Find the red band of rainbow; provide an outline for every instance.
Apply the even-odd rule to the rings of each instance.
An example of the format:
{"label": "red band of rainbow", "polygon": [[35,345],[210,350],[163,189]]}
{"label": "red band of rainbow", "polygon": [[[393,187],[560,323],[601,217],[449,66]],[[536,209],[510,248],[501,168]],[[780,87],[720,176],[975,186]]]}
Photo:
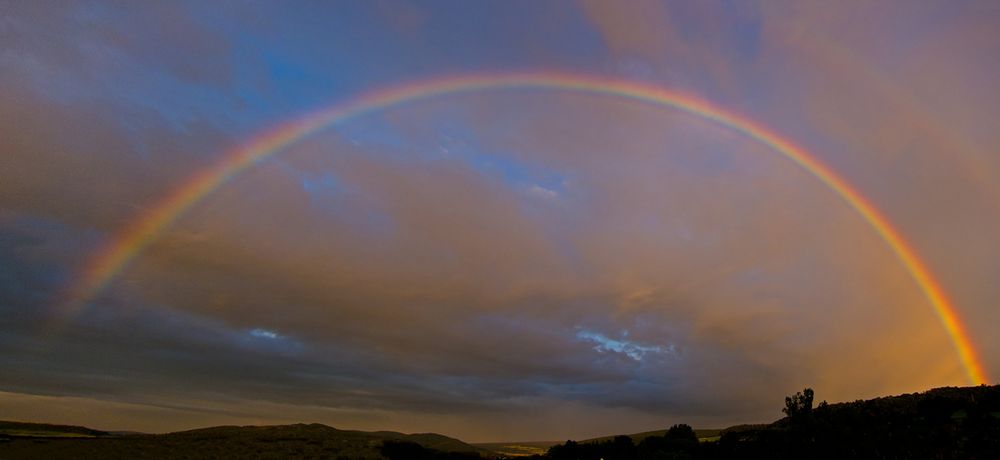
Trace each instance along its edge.
{"label": "red band of rainbow", "polygon": [[88,260],[80,278],[70,289],[63,304],[64,318],[71,317],[110,282],[139,254],[182,214],[233,177],[262,160],[316,131],[351,118],[399,104],[442,95],[481,90],[530,88],[580,92],[620,97],[677,109],[712,121],[757,140],[802,167],[839,196],[862,217],[889,247],[926,297],[951,340],[970,383],[979,384],[987,382],[983,366],[953,304],[916,252],[883,214],[857,190],[814,156],[751,120],[730,113],[694,97],[645,84],[607,78],[555,72],[483,74],[444,77],[375,90],[349,101],[305,116],[267,131],[239,147],[224,154],[217,164],[197,173],[139,216]]}

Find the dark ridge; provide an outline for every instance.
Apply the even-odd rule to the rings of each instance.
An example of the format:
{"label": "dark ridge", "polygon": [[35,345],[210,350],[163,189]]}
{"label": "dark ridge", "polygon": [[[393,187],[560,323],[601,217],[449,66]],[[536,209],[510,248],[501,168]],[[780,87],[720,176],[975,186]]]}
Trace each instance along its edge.
{"label": "dark ridge", "polygon": [[571,441],[550,448],[544,457],[554,460],[569,459],[577,460],[605,458],[640,460],[660,458],[717,459],[794,459],[803,458],[826,459],[859,458],[898,459],[922,458],[943,459],[1000,459],[1000,386],[981,385],[976,387],[945,387],[922,392],[832,404],[822,402],[813,408],[813,391],[809,388],[785,399],[784,417],[770,424],[734,426],[720,431],[717,440],[703,438],[687,425],[675,425],[661,435],[650,432],[636,444],[630,436],[618,436],[579,443]]}
{"label": "dark ridge", "polygon": [[79,426],[11,421],[0,421],[0,433],[7,436],[28,437],[62,437],[77,436],[94,437],[111,436],[111,433]]}
{"label": "dark ridge", "polygon": [[[0,459],[56,458],[93,459],[132,459],[139,452],[147,459],[168,458],[211,459],[244,458],[313,458],[368,459],[399,458],[383,455],[384,445],[391,445],[386,453],[420,454],[420,458],[437,459],[481,458],[492,454],[454,438],[432,433],[408,434],[387,431],[371,432],[338,429],[320,424],[295,424],[267,426],[218,426],[161,434],[136,434],[125,436],[113,436],[108,433],[76,427],[80,433],[103,433],[98,437],[42,437],[29,438],[18,436],[0,437]],[[34,427],[59,427],[59,425],[19,424]],[[17,422],[0,422],[12,426]]]}

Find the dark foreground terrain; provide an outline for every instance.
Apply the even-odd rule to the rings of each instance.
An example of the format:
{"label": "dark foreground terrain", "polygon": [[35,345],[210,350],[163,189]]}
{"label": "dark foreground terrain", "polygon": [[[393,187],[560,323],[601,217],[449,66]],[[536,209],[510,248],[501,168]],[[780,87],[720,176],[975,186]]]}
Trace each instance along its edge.
{"label": "dark foreground terrain", "polygon": [[403,458],[436,458],[470,458],[479,459],[488,452],[464,443],[456,439],[436,434],[405,434],[393,432],[370,432],[339,430],[322,424],[270,426],[224,426],[157,435],[141,434],[120,435],[77,427],[9,422],[0,422],[0,460],[19,459],[220,459],[240,458],[271,459],[297,458],[382,459],[387,455]]}
{"label": "dark foreground terrain", "polygon": [[648,435],[639,440],[624,436],[592,442],[567,442],[550,448],[545,456],[538,458],[584,460],[611,459],[634,460],[659,459],[834,459],[857,458],[884,459],[1000,459],[1000,386],[933,389],[927,392],[833,404],[821,403],[813,408],[813,392],[809,389],[786,398],[784,412],[787,416],[770,424],[735,426],[721,431],[717,441],[708,441],[686,425],[676,425],[661,435]]}
{"label": "dark foreground terrain", "polygon": [[217,427],[158,435],[103,432],[81,427],[0,421],[0,459],[170,459],[272,458],[399,459],[472,459],[509,457],[588,460],[807,458],[833,459],[850,458],[895,459],[1000,459],[1000,385],[959,388],[939,388],[927,392],[833,404],[821,403],[813,408],[813,393],[809,389],[785,399],[784,418],[769,424],[736,426],[721,430],[694,430],[686,425],[676,425],[668,430],[561,443],[498,443],[475,446],[442,435],[340,430],[320,424],[275,426]]}

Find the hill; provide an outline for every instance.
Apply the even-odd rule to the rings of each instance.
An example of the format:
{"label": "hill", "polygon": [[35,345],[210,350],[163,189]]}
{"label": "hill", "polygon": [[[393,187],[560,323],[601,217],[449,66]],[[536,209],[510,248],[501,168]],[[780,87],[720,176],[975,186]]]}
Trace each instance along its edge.
{"label": "hill", "polygon": [[648,432],[635,435],[599,438],[578,443],[571,441],[551,448],[545,457],[555,460],[613,458],[625,459],[672,458],[712,459],[799,458],[835,459],[846,458],[889,458],[988,459],[1000,458],[1000,386],[981,385],[976,387],[949,387],[930,390],[925,392],[831,404],[823,402],[814,408],[811,388],[786,398],[784,411],[787,416],[769,424],[735,426],[720,431],[717,441],[705,442],[708,432],[697,433],[686,425],[676,425],[666,432]]}
{"label": "hill", "polygon": [[[453,438],[433,433],[407,434],[388,431],[372,432],[341,430],[320,424],[304,424],[269,426],[221,426],[156,435],[140,434],[116,436],[88,428],[14,422],[0,422],[0,426],[16,427],[8,433],[1,448],[4,459],[37,458],[114,459],[135,458],[137,452],[142,452],[144,458],[179,458],[202,459],[241,458],[301,458],[382,459],[381,448],[386,441],[420,446],[433,454],[444,453],[459,456],[477,457],[485,451]],[[20,432],[55,433],[51,436],[34,434],[26,436]],[[61,433],[80,433],[80,437],[69,437]],[[50,427],[62,427],[60,431]]]}
{"label": "hill", "polygon": [[981,385],[976,387],[949,387],[933,389],[925,392],[832,404],[821,403],[817,408],[811,408],[811,389],[808,404],[795,404],[801,393],[786,399],[786,417],[765,426],[732,427],[723,432],[717,449],[728,454],[739,453],[744,457],[766,455],[772,458],[796,458],[805,454],[814,458],[849,458],[866,457],[889,458],[936,458],[949,459],[1000,458],[1000,386]]}
{"label": "hill", "polygon": [[78,426],[34,423],[7,421],[0,421],[0,435],[24,437],[96,437],[111,436],[110,433]]}

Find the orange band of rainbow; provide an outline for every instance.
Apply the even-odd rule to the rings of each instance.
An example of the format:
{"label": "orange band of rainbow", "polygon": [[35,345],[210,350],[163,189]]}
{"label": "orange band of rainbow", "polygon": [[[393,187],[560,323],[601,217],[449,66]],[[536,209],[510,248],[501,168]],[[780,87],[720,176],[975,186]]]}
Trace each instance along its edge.
{"label": "orange band of rainbow", "polygon": [[750,120],[725,111],[697,98],[649,85],[621,80],[564,73],[544,72],[452,76],[376,90],[349,101],[308,115],[265,132],[224,155],[216,165],[197,173],[136,219],[88,261],[79,280],[69,291],[63,306],[66,317],[70,317],[120,273],[126,266],[182,214],[233,177],[302,138],[323,128],[351,118],[399,104],[441,95],[480,90],[530,88],[580,92],[620,97],[677,109],[712,121],[757,140],[799,165],[837,194],[867,222],[889,247],[919,287],[933,308],[954,346],[970,382],[974,384],[986,383],[987,378],[968,333],[964,329],[954,305],[914,250],[888,220],[857,190],[809,153]]}

